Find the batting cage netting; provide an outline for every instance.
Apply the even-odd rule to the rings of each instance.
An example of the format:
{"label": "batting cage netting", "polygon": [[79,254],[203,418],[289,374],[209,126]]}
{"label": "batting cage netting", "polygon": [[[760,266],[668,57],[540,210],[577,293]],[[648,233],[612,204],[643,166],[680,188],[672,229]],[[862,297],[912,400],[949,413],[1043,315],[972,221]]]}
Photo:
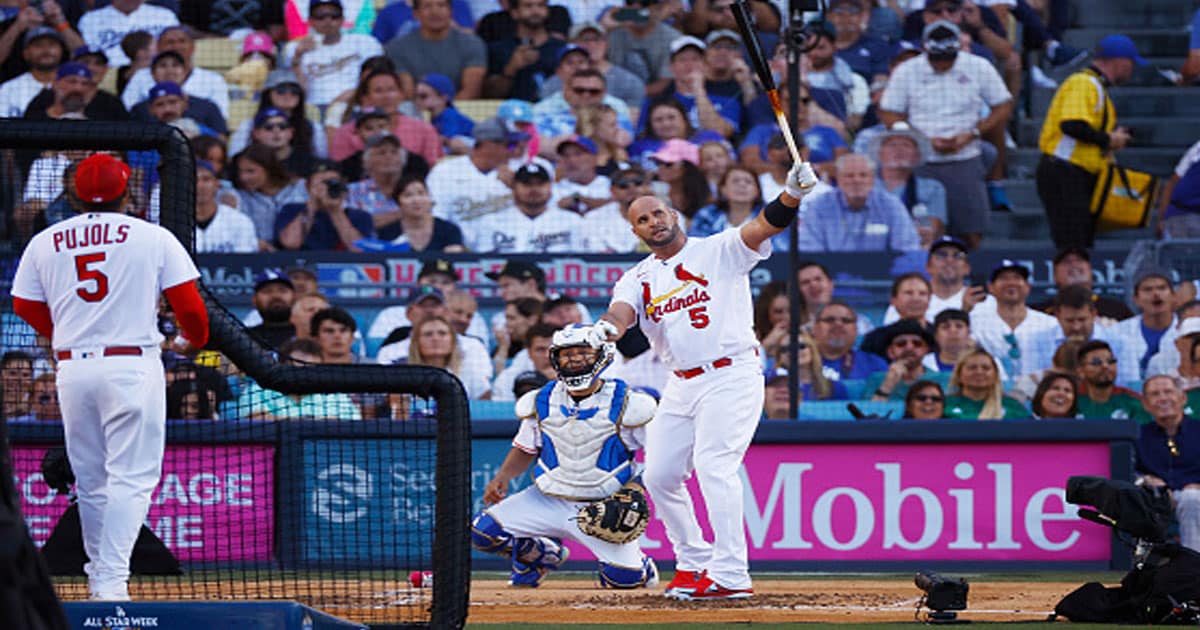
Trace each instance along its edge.
{"label": "batting cage netting", "polygon": [[[393,367],[362,363],[354,318],[282,271],[264,271],[239,297],[253,293],[259,322],[250,326],[207,286],[201,288],[209,311],[211,338],[207,348],[193,359],[168,349],[179,329],[165,299],[157,316],[166,380],[167,441],[162,476],[132,558],[131,597],[135,600],[293,600],[345,619],[374,624],[458,627],[465,622],[469,588],[470,449],[468,405],[463,385],[446,370],[401,362]],[[3,419],[8,425],[14,477],[24,517],[50,568],[63,601],[88,597],[84,550],[70,464],[63,448],[63,430],[55,378],[56,349],[12,312],[12,278],[23,248],[33,234],[75,214],[73,172],[81,158],[108,151],[132,166],[128,212],[163,225],[194,252],[197,177],[212,177],[194,159],[191,145],[177,129],[162,124],[0,120],[0,202],[9,249],[0,254]],[[102,268],[79,266],[80,282],[104,283]]]}

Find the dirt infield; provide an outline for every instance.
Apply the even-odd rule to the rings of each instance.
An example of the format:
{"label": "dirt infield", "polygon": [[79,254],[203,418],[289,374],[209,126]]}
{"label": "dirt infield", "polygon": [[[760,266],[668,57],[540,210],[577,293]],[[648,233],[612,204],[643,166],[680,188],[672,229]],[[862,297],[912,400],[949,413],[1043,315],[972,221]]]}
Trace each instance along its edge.
{"label": "dirt infield", "polygon": [[[717,602],[680,602],[663,598],[661,588],[650,591],[602,591],[591,581],[580,579],[549,579],[538,588],[516,591],[501,580],[473,580],[469,623],[510,623],[567,624],[610,623],[635,624],[672,623],[765,623],[798,622],[849,623],[911,621],[920,593],[909,579],[755,580],[755,597],[748,600]],[[970,580],[969,610],[960,614],[961,618],[982,621],[1043,621],[1061,597],[1078,587],[1082,582],[1034,582],[1016,581],[990,582]]]}

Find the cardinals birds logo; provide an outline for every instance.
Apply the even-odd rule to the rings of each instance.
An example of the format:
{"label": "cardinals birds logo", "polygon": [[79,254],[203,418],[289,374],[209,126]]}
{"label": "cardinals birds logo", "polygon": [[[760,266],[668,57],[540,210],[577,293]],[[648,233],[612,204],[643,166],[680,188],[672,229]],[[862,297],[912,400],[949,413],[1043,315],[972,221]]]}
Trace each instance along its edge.
{"label": "cardinals birds logo", "polygon": [[649,283],[642,281],[643,297],[646,314],[654,320],[658,322],[657,312],[662,304],[683,291],[694,283],[706,288],[710,284],[703,274],[696,274],[686,270],[682,264],[678,264],[674,269],[674,277],[683,283],[674,289],[657,298],[653,297]]}

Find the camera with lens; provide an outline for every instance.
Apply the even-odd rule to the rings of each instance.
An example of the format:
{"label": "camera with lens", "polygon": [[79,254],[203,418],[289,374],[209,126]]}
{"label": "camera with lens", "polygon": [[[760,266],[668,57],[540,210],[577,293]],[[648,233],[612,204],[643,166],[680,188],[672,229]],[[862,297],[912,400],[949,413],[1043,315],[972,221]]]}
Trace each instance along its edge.
{"label": "camera with lens", "polygon": [[957,613],[951,611],[958,611],[967,609],[967,600],[969,589],[968,583],[962,577],[956,580],[944,577],[937,573],[930,571],[918,571],[914,580],[915,585],[925,593],[918,607],[924,606],[932,611],[928,616],[927,621],[934,624],[941,623],[961,623],[957,618]]}
{"label": "camera with lens", "polygon": [[347,185],[342,179],[330,179],[325,182],[327,194],[331,199],[339,199],[348,193],[348,189]]}

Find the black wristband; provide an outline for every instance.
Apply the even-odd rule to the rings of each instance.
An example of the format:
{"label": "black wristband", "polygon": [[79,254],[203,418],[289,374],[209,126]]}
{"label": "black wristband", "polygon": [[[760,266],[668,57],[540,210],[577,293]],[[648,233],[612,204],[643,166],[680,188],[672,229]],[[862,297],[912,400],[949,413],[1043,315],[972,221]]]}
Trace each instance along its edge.
{"label": "black wristband", "polygon": [[797,215],[799,207],[793,208],[786,206],[777,198],[768,204],[763,211],[763,215],[769,224],[775,227],[782,228],[786,228]]}
{"label": "black wristband", "polygon": [[890,398],[891,394],[890,392],[884,392],[880,387],[873,393],[877,396],[885,398]]}

